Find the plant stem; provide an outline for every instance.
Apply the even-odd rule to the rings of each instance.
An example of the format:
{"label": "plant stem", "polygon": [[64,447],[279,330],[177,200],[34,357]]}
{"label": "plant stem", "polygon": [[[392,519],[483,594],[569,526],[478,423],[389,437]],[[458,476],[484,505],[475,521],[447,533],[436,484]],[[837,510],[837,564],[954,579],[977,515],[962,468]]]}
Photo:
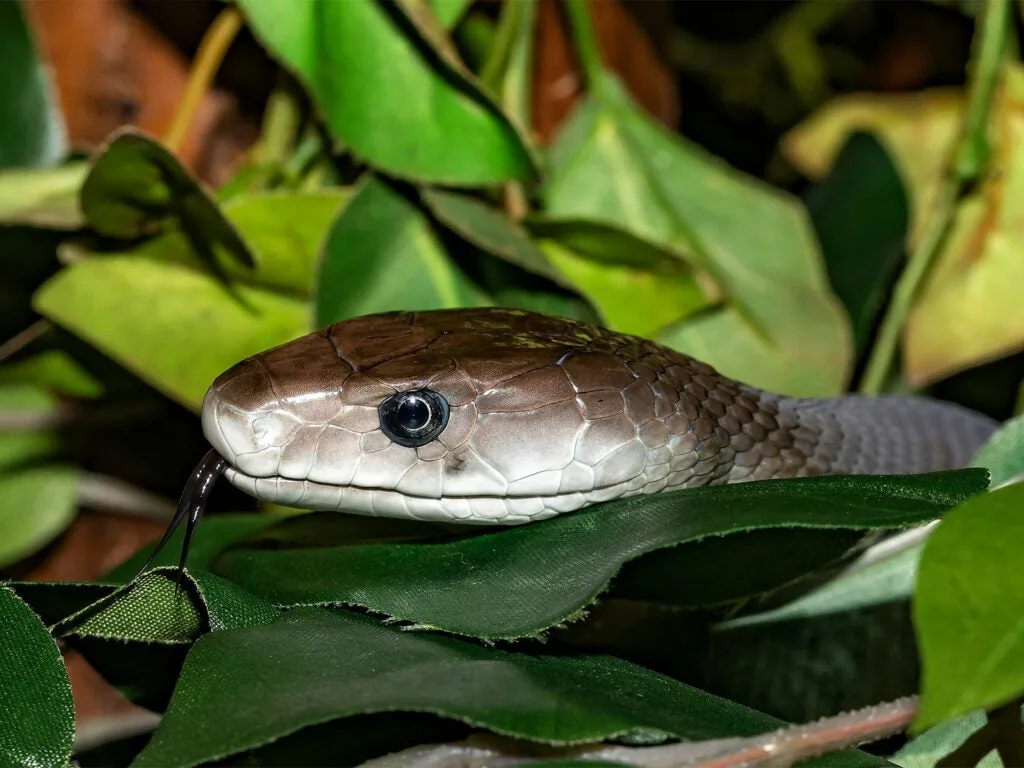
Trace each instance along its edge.
{"label": "plant stem", "polygon": [[967,106],[959,137],[942,176],[928,225],[898,281],[867,364],[859,391],[868,394],[877,394],[883,390],[890,374],[907,318],[920,289],[945,245],[956,215],[958,204],[968,184],[982,174],[989,152],[988,125],[1007,45],[1010,17],[1008,0],[990,0],[984,6],[978,23],[969,70],[967,93]]}
{"label": "plant stem", "polygon": [[602,89],[606,72],[602,62],[589,11],[586,4],[586,0],[565,0],[565,6],[568,14],[576,48],[580,63],[587,85],[593,93],[598,94]]}
{"label": "plant stem", "polygon": [[221,11],[203,37],[190,72],[188,81],[182,101],[165,138],[165,143],[172,152],[178,151],[208,89],[228,49],[241,28],[243,22],[241,13],[236,6],[230,6]]}
{"label": "plant stem", "polygon": [[479,78],[485,87],[493,93],[499,94],[501,82],[508,64],[514,42],[515,42],[524,4],[519,0],[505,0],[501,9],[494,39],[487,59],[482,66]]}
{"label": "plant stem", "polygon": [[254,153],[254,157],[259,164],[269,166],[283,166],[291,154],[301,121],[301,116],[295,99],[285,86],[279,86],[270,93],[265,109],[260,140]]}

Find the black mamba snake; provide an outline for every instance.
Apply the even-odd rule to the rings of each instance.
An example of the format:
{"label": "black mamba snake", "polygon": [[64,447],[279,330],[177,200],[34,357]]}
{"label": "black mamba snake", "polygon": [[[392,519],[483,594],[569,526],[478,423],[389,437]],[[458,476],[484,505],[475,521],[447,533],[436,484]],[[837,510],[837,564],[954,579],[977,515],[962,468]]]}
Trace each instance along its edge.
{"label": "black mamba snake", "polygon": [[157,552],[177,525],[188,519],[182,563],[211,485],[222,472],[233,485],[259,499],[307,509],[474,524],[515,525],[543,519],[610,499],[706,485],[825,474],[913,474],[963,467],[998,425],[994,420],[952,404],[907,396],[845,396],[799,400],[765,392],[722,376],[709,366],[650,341],[569,320],[509,309],[462,309],[373,315],[344,321],[238,363],[215,380],[201,410],[204,432],[213,447],[186,485],[178,512]]}

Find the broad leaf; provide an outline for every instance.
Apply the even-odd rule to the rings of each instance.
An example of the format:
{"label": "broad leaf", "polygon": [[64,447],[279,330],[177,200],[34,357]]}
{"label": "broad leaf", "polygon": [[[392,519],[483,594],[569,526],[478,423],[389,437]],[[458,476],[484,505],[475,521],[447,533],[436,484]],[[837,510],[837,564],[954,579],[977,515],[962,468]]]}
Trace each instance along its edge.
{"label": "broad leaf", "polygon": [[116,133],[94,161],[81,190],[81,207],[90,225],[99,233],[112,238],[133,239],[153,235],[170,228],[180,229],[206,263],[216,269],[227,261],[222,254],[243,265],[252,266],[252,258],[243,241],[209,196],[169,150],[151,138],[133,129],[123,129]]}
{"label": "broad leaf", "polygon": [[619,263],[606,263],[574,251],[553,240],[546,240],[541,243],[544,252],[557,269],[579,289],[599,311],[604,325],[619,332],[646,337],[652,337],[659,331],[710,305],[692,272],[678,263],[662,261],[639,267],[635,263],[644,252],[641,248]]}
{"label": "broad leaf", "polygon": [[46,67],[35,47],[21,2],[0,2],[0,72],[4,73],[0,81],[0,102],[6,106],[0,113],[0,168],[51,165],[63,157],[67,150],[66,129]]}
{"label": "broad leaf", "polygon": [[830,283],[849,314],[852,322],[856,350],[859,356],[865,354],[872,340],[875,327],[904,259],[909,222],[908,200],[901,178],[888,152],[873,134],[855,131],[850,137],[836,158],[827,178],[812,188],[806,197],[807,207],[819,238]]}
{"label": "broad leaf", "polygon": [[966,501],[942,521],[925,546],[920,564],[914,602],[914,617],[921,648],[923,668],[922,702],[916,725],[917,730],[980,708],[990,708],[1006,703],[1024,692],[1024,573],[1020,566],[1020,551],[1024,536],[1024,484],[1014,484]]}
{"label": "broad leaf", "polygon": [[[308,726],[364,713],[387,711],[433,712],[506,735],[552,744],[576,744],[634,735],[703,739],[760,733],[778,726],[778,721],[629,663],[607,656],[560,657],[512,653],[450,638],[409,633],[360,615],[301,607],[262,627],[213,633],[200,639],[188,657],[174,696],[159,729],[133,765],[140,766],[194,766],[262,745]],[[864,754],[846,753],[833,757],[832,766],[881,764]],[[272,707],[238,707],[236,680],[254,700],[276,702]]]}
{"label": "broad leaf", "polygon": [[334,0],[308,0],[287,4],[255,0],[240,0],[250,28],[267,49],[301,79],[313,95],[332,134],[364,161],[395,176],[419,181],[464,185],[481,185],[534,177],[534,163],[523,137],[459,61],[433,14],[414,3],[338,2]]}
{"label": "broad leaf", "polygon": [[747,383],[787,394],[813,396],[841,392],[852,364],[849,326],[836,299],[831,295],[807,216],[797,201],[731,169],[649,119],[629,100],[616,80],[608,79],[599,93],[581,104],[553,147],[550,174],[544,198],[548,213],[614,224],[634,234],[688,255],[693,265],[708,274],[723,292],[728,303],[722,310],[704,313],[659,336],[661,341]]}
{"label": "broad leaf", "polygon": [[525,270],[568,288],[574,287],[550,263],[545,255],[522,228],[502,213],[469,196],[436,189],[421,192],[423,202],[438,220],[458,235],[482,250],[505,260]]}
{"label": "broad leaf", "polygon": [[232,293],[210,275],[176,263],[126,254],[90,257],[62,270],[36,293],[33,304],[40,313],[89,342],[164,393],[193,410],[198,410],[205,392],[216,376],[242,359],[308,333],[308,309],[304,302],[259,288],[236,284]]}
{"label": "broad leaf", "polygon": [[[950,233],[907,321],[904,342],[904,374],[911,384],[919,387],[975,365],[1024,349],[1024,309],[1013,287],[1024,281],[1024,268],[1016,257],[1022,247],[1020,214],[1014,203],[1024,188],[1024,133],[1019,116],[1021,95],[1024,91],[1024,68],[1015,64],[1006,68],[991,115],[993,148],[992,167],[1000,169],[998,174],[987,174],[960,205]],[[856,130],[872,130],[887,147],[903,176],[912,205],[911,248],[920,241],[935,209],[936,194],[963,115],[964,97],[960,89],[938,89],[910,95],[890,96],[849,96],[832,102],[782,142],[792,162],[813,177],[828,168],[846,137]]]}
{"label": "broad leaf", "polygon": [[75,717],[71,688],[60,651],[45,627],[31,609],[8,588],[0,583],[0,673],[0,762],[4,765],[62,768],[69,765],[75,729]]}
{"label": "broad leaf", "polygon": [[481,293],[448,257],[425,215],[385,181],[370,176],[364,181],[330,231],[324,246],[316,297],[316,324],[321,327],[351,317],[394,310],[425,310],[483,305],[487,303]]}
{"label": "broad leaf", "polygon": [[[944,722],[925,732],[900,749],[890,760],[901,768],[936,768],[940,760],[956,750],[986,724],[986,718],[983,713],[974,712],[961,718]],[[979,761],[973,768],[1005,768],[994,749]]]}
{"label": "broad leaf", "polygon": [[986,443],[971,461],[972,466],[989,469],[991,476],[991,486],[995,488],[1011,482],[1016,482],[1024,479],[1024,414],[1004,424]]}
{"label": "broad leaf", "polygon": [[830,477],[761,482],[669,492],[613,502],[538,523],[437,544],[374,544],[332,547],[326,521],[321,549],[235,549],[224,553],[213,565],[215,572],[278,605],[327,604],[356,605],[427,628],[490,639],[534,636],[562,622],[574,620],[607,588],[624,563],[654,550],[725,533],[771,528],[835,528],[838,536],[849,530],[899,527],[927,521],[986,487],[986,474],[975,469],[934,475],[881,477]]}
{"label": "broad leaf", "polygon": [[[0,224],[27,225],[73,230],[83,226],[84,219],[79,207],[79,193],[88,169],[87,163],[76,162],[49,169],[11,170],[0,172]],[[3,7],[10,7],[16,3],[8,3]]]}
{"label": "broad leaf", "polygon": [[77,512],[77,496],[80,472],[78,467],[71,465],[47,465],[0,473],[0,566],[6,565],[26,557],[50,542],[68,526]]}

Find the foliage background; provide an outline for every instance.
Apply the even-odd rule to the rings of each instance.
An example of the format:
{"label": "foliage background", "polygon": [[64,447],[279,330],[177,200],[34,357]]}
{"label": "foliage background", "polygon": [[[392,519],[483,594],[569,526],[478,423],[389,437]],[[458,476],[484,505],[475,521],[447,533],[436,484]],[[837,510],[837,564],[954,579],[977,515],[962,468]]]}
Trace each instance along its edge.
{"label": "foliage background", "polygon": [[[1018,16],[1006,4],[936,3],[468,3],[446,0],[417,4],[241,2],[242,16],[227,19],[219,2],[48,1],[0,4],[5,104],[17,105],[0,124],[0,338],[0,517],[0,565],[35,612],[61,619],[27,583],[110,579],[111,570],[160,533],[173,499],[205,446],[194,413],[211,378],[238,359],[337,319],[385,309],[504,304],[575,316],[660,340],[750,383],[794,395],[907,390],[952,399],[1005,421],[1019,412],[1024,366],[1016,189],[1020,178]],[[759,557],[788,567],[714,569],[724,555],[713,543],[628,564],[610,552],[583,592],[564,596],[550,616],[488,625],[484,615],[445,616],[437,583],[360,602],[384,613],[475,637],[525,637],[574,617],[624,564],[602,615],[564,630],[566,646],[611,651],[786,719],[803,720],[914,691],[919,684],[908,600],[921,548],[908,550],[888,574],[853,572],[852,599],[784,592],[746,612],[775,609],[805,618],[798,626],[748,619],[710,647],[690,613],[651,605],[713,605],[762,592],[838,558],[859,536],[854,529],[896,527],[928,519],[971,495],[968,485],[947,486],[938,509],[913,501],[904,518],[881,520],[870,500],[841,535],[798,530],[798,490],[783,518],[724,516],[715,531],[670,530],[651,549],[737,529],[725,546],[734,564]],[[263,617],[263,599],[275,604],[348,602],[346,578],[359,589],[381,555],[371,541],[396,534],[354,525],[331,535],[367,546],[319,566],[300,548],[269,565],[258,551],[224,555],[215,572],[259,597],[242,612]],[[80,732],[138,713],[78,653],[103,666],[83,639],[64,647]],[[930,723],[1011,700],[1021,692],[1013,664],[961,702],[934,695]],[[992,552],[986,538],[1018,510],[1014,496],[993,496],[993,521],[956,569],[935,568],[935,578],[968,573]],[[1011,480],[1019,469],[1019,438],[1012,431],[979,462]],[[213,551],[263,527],[265,519],[242,515],[205,534]],[[972,624],[936,651],[939,666],[956,666],[966,645],[987,648]],[[640,617],[688,650],[671,652],[624,636]],[[251,512],[252,501],[224,486],[213,499],[214,512]],[[299,540],[332,523],[310,515],[275,534]],[[918,625],[949,626],[951,604],[921,605]],[[259,582],[267,568],[307,575],[291,585]],[[986,626],[1000,640],[1013,608],[1001,603]],[[207,622],[225,608],[198,577]],[[914,490],[897,484],[859,493],[910,499]],[[985,575],[994,601],[1008,589],[999,572]],[[669,572],[677,586],[671,596],[650,591]],[[877,664],[879,626],[886,629],[888,664]],[[819,509],[814,524],[829,528],[839,518]],[[806,674],[787,665],[798,645]],[[85,604],[59,592],[65,612]],[[132,683],[102,670],[125,693]]]}

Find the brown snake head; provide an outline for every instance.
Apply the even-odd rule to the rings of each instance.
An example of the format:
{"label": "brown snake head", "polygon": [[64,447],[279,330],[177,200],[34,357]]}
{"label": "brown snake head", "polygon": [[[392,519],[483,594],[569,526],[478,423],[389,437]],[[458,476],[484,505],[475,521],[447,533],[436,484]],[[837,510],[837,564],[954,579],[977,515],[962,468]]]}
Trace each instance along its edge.
{"label": "brown snake head", "polygon": [[[693,477],[697,463],[708,480],[722,476],[729,440],[700,402],[713,389],[730,389],[712,369],[646,341],[578,323],[515,310],[483,309],[374,315],[340,323],[239,363],[215,380],[203,405],[203,426],[208,439],[229,464],[226,475],[235,486],[259,498],[297,507],[456,522],[518,524],[576,509],[590,502],[657,490]],[[740,418],[753,418],[740,404]]]}
{"label": "brown snake head", "polygon": [[181,564],[213,483],[222,472],[232,484],[259,499],[307,509],[466,523],[514,525],[542,519],[614,498],[703,485],[820,474],[915,473],[962,467],[997,426],[992,420],[952,404],[902,396],[794,399],[763,392],[719,375],[711,367],[655,343],[577,322],[510,309],[464,309],[415,313],[391,313],[350,319],[240,362],[217,378],[206,395],[202,411],[203,428],[214,449],[200,462],[184,491],[179,509],[157,552],[182,520],[188,520]]}

